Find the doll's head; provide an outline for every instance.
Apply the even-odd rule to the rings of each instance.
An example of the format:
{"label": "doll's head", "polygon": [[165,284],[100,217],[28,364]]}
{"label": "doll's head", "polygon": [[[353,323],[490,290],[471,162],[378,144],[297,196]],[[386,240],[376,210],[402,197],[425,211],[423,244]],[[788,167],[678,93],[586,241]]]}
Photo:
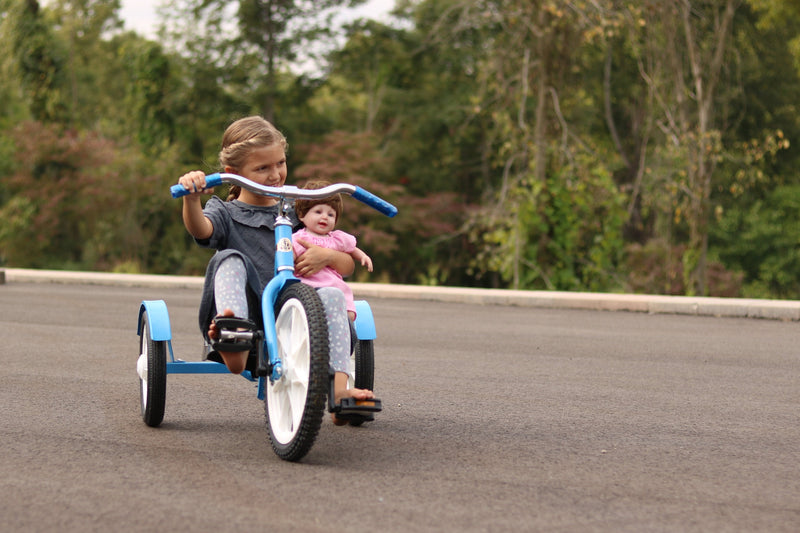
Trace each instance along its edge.
{"label": "doll's head", "polygon": [[[308,227],[309,224],[304,220],[315,206],[328,206],[335,214],[333,225],[338,221],[343,209],[343,203],[340,193],[326,198],[309,200],[307,199],[297,199],[295,202],[295,211],[298,217]],[[330,182],[323,180],[313,180],[306,183],[303,187],[305,189],[319,189],[331,185]],[[335,228],[330,227],[329,231]]]}

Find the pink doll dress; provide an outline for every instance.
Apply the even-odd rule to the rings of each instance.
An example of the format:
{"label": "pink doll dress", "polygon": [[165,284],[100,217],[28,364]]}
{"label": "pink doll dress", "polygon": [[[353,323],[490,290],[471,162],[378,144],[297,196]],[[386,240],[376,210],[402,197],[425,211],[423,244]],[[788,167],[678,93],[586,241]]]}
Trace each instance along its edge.
{"label": "pink doll dress", "polygon": [[[334,230],[325,236],[314,235],[303,228],[293,233],[293,246],[296,257],[302,255],[307,249],[297,241],[300,239],[325,248],[347,253],[352,253],[356,247],[356,238],[352,235],[340,230]],[[324,287],[333,287],[338,288],[344,293],[347,304],[347,310],[355,313],[354,297],[352,290],[345,282],[340,274],[334,268],[326,267],[319,272],[309,277],[300,277],[301,281],[315,288]]]}

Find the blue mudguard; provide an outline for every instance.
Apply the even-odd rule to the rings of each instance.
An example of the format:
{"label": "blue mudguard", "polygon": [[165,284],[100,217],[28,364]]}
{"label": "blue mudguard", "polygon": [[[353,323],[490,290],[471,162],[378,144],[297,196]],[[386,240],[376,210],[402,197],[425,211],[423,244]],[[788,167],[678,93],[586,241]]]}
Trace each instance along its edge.
{"label": "blue mudguard", "polygon": [[141,335],[141,315],[146,312],[150,329],[151,338],[155,341],[171,341],[171,327],[166,303],[162,300],[146,300],[141,303],[137,325],[137,333]]}
{"label": "blue mudguard", "polygon": [[374,340],[376,337],[376,331],[373,314],[367,301],[359,300],[355,301],[356,313],[356,319],[354,324],[357,336],[359,340]]}

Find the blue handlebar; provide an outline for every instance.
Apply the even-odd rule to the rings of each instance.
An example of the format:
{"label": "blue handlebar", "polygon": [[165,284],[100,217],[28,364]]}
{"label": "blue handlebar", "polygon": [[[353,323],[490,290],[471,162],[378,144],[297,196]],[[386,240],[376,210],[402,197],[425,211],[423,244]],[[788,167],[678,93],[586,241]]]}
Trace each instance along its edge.
{"label": "blue handlebar", "polygon": [[396,207],[371,193],[365,190],[360,187],[356,186],[354,192],[350,195],[354,198],[372,207],[383,214],[389,217],[394,217],[398,212]]}
{"label": "blue handlebar", "polygon": [[[272,187],[259,184],[240,176],[229,173],[216,173],[205,176],[205,188],[210,189],[225,183],[231,183],[245,188],[257,194],[279,198],[306,198],[310,199],[325,198],[331,195],[339,193],[347,194],[389,217],[393,217],[399,212],[395,206],[358,186],[347,184],[337,184],[328,186],[321,189],[309,190],[299,189],[293,186]],[[170,187],[172,198],[178,198],[187,195],[191,192],[178,183]]]}
{"label": "blue handlebar", "polygon": [[[221,185],[223,181],[220,173],[214,173],[206,176],[206,188],[213,188]],[[170,187],[170,191],[173,198],[178,198],[189,194],[191,192],[179,184],[177,184]]]}

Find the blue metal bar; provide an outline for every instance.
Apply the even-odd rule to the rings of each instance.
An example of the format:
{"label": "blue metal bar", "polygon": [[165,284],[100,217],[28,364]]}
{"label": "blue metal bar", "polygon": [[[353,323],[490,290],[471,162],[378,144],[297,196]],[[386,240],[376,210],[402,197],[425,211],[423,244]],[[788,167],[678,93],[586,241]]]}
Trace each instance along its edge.
{"label": "blue metal bar", "polygon": [[[167,362],[167,374],[230,374],[229,370],[224,364],[211,361],[189,361],[178,360],[171,362]],[[250,371],[246,370],[240,375],[251,381],[255,381]]]}
{"label": "blue metal bar", "polygon": [[282,363],[279,356],[274,308],[280,293],[286,285],[300,281],[294,275],[294,256],[292,246],[292,230],[291,221],[285,216],[278,216],[275,222],[275,240],[276,244],[275,257],[276,270],[273,279],[269,281],[263,292],[261,301],[264,332],[264,339],[272,371],[270,379],[275,381],[281,378],[283,370]]}

